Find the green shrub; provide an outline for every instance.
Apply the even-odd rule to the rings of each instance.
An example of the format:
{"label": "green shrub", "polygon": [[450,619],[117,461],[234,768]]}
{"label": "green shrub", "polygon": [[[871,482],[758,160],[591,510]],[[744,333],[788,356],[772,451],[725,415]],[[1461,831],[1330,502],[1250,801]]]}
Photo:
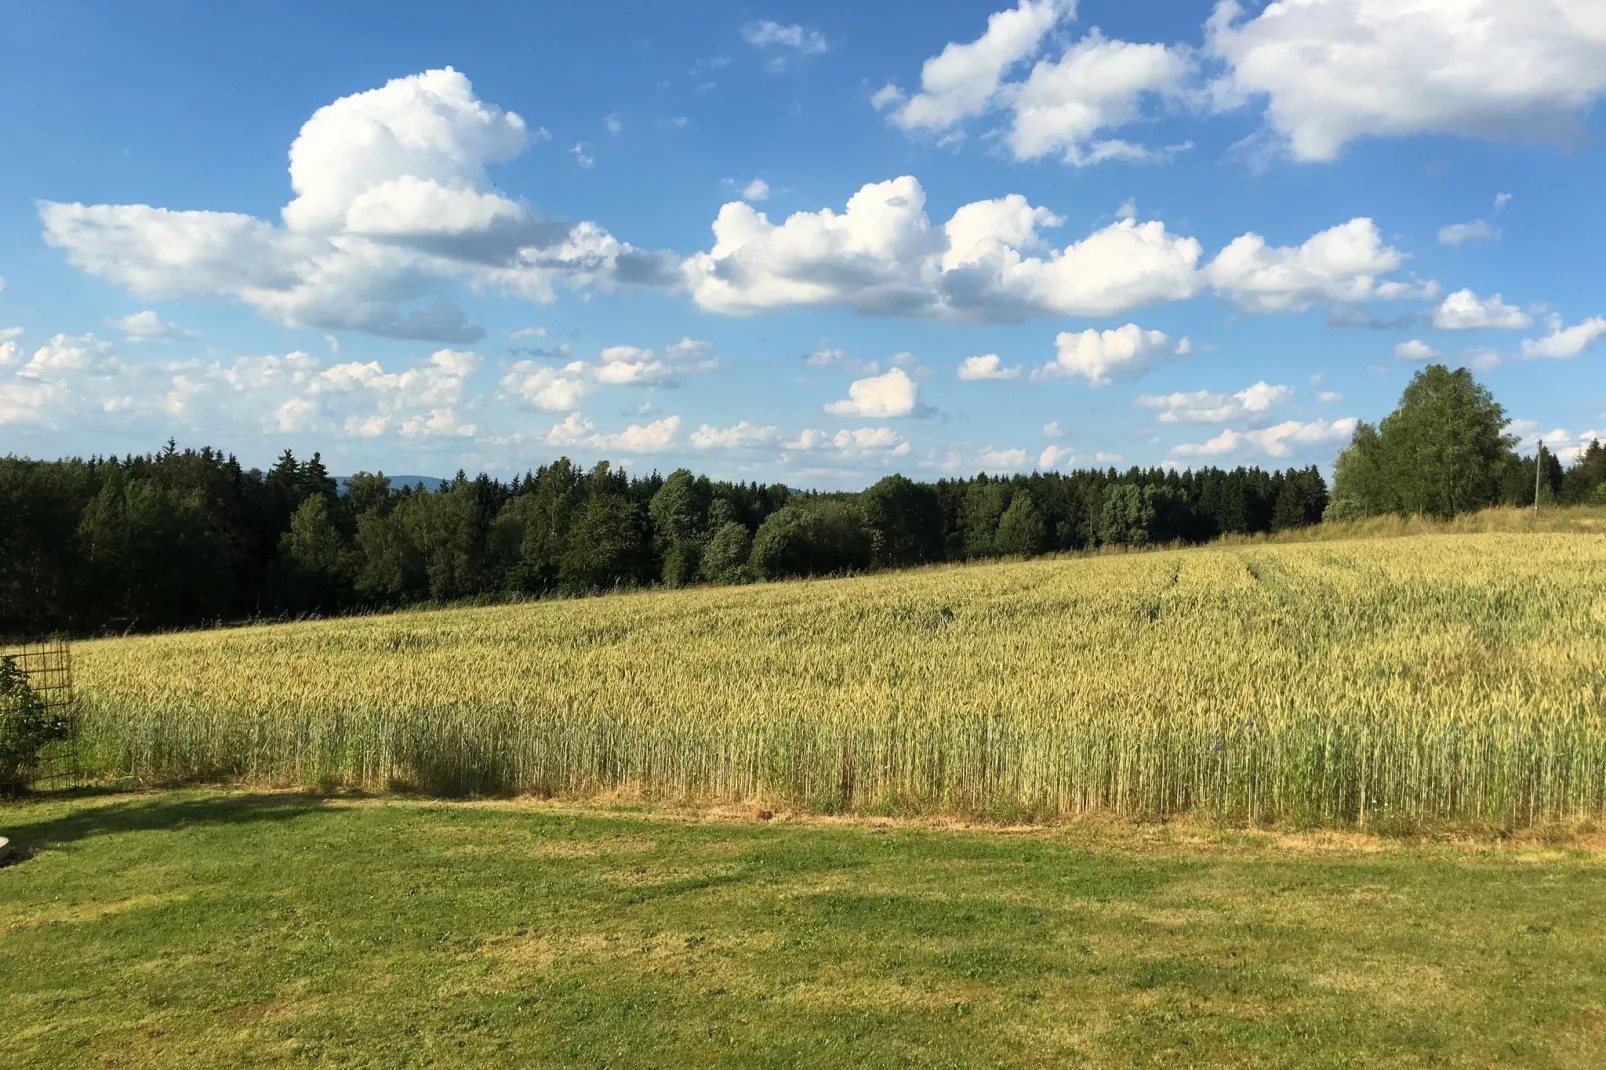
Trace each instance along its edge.
{"label": "green shrub", "polygon": [[66,737],[66,721],[54,717],[28,683],[26,674],[17,666],[13,657],[0,657],[0,794],[13,795],[26,789],[37,766],[41,750],[47,743]]}

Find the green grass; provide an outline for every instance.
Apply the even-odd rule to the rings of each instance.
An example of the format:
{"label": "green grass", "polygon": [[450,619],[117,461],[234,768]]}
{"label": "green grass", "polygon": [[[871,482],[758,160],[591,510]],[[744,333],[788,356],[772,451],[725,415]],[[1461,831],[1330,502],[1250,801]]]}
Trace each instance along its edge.
{"label": "green grass", "polygon": [[1606,1059],[1606,863],[1597,845],[1409,844],[1350,834],[1279,835],[1204,828],[1083,822],[1032,830],[944,828],[930,823],[761,820],[744,815],[514,802],[474,803],[187,791],[42,799],[0,807],[0,826],[26,853],[0,875],[0,1064],[9,1068],[291,1065],[629,1067],[1222,1065],[1291,1066],[1601,1066]]}

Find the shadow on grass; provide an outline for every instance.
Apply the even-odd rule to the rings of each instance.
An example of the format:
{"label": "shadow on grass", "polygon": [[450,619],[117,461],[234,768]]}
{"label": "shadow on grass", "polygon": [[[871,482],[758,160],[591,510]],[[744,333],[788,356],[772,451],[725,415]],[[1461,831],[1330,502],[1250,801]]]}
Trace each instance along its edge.
{"label": "shadow on grass", "polygon": [[[25,861],[38,851],[60,847],[95,836],[158,830],[177,830],[189,827],[287,821],[321,809],[327,800],[324,796],[305,793],[286,794],[278,793],[198,798],[140,796],[116,802],[82,808],[59,817],[20,823],[1,817],[3,834],[10,838],[12,851],[6,865]],[[101,790],[65,792],[56,799],[94,798],[110,794]]]}

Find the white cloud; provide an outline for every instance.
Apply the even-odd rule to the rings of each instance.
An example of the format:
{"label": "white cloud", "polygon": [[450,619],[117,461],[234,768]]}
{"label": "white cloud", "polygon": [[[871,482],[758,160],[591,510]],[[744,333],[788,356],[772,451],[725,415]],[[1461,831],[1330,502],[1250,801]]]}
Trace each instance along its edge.
{"label": "white cloud", "polygon": [[1343,401],[1343,395],[1337,392],[1331,391],[1320,391],[1317,395],[1318,401],[1323,404],[1335,404]]}
{"label": "white cloud", "polygon": [[694,374],[711,371],[718,363],[706,358],[713,348],[707,343],[686,338],[665,348],[660,356],[652,350],[628,346],[607,347],[600,352],[597,365],[592,369],[597,381],[604,385],[674,385],[681,374]]}
{"label": "white cloud", "polygon": [[1606,90],[1606,17],[1597,0],[1280,0],[1249,16],[1238,2],[1218,3],[1206,29],[1206,51],[1228,64],[1229,72],[1216,88],[1218,100],[1265,95],[1269,126],[1297,160],[1331,160],[1354,138],[1434,132],[1521,140],[1566,138],[1579,128],[1575,117]]}
{"label": "white cloud", "polygon": [[1438,294],[1436,283],[1388,281],[1380,277],[1398,269],[1406,259],[1404,254],[1383,243],[1376,224],[1369,218],[1358,218],[1317,234],[1298,247],[1270,247],[1260,235],[1249,233],[1234,239],[1204,271],[1215,290],[1250,312],[1301,311],[1321,302],[1351,304],[1370,299],[1388,300],[1430,298]]}
{"label": "white cloud", "polygon": [[849,387],[849,399],[828,403],[824,411],[838,416],[875,418],[895,418],[923,415],[926,409],[918,401],[918,386],[902,368],[895,367],[884,374],[854,381]]}
{"label": "white cloud", "polygon": [[1486,301],[1480,300],[1471,289],[1463,289],[1447,296],[1433,314],[1433,325],[1440,330],[1525,329],[1533,325],[1531,318],[1519,308],[1505,304],[1500,294],[1495,294]]}
{"label": "white cloud", "polygon": [[1554,454],[1564,465],[1571,465],[1595,440],[1606,441],[1606,430],[1587,430],[1575,435],[1563,429],[1552,429],[1546,433],[1534,420],[1512,420],[1505,426],[1506,433],[1515,435],[1519,438],[1518,451],[1524,453],[1536,452],[1539,441],[1543,442],[1546,452]]}
{"label": "white cloud", "polygon": [[1141,395],[1137,400],[1138,405],[1160,410],[1157,421],[1161,423],[1217,423],[1240,419],[1247,415],[1263,413],[1291,398],[1294,392],[1292,387],[1259,381],[1245,389],[1233,394],[1217,394],[1206,391],[1180,392],[1164,395]]}
{"label": "white cloud", "polygon": [[683,261],[685,279],[699,307],[724,314],[746,314],[781,308],[844,305],[866,313],[1014,323],[1038,315],[1111,316],[1149,304],[1192,297],[1199,287],[1196,266],[1203,250],[1196,240],[1169,234],[1161,222],[1118,221],[1064,248],[1043,250],[1038,228],[1060,225],[1060,218],[1016,195],[964,205],[939,229],[924,213],[925,193],[916,179],[908,176],[865,186],[850,198],[844,211],[798,212],[779,225],[743,201],[726,203],[714,223],[715,246]]}
{"label": "white cloud", "polygon": [[1061,446],[1051,444],[1043,449],[1038,457],[1037,466],[1041,469],[1052,469],[1064,464],[1073,464],[1076,459],[1076,453],[1071,447]]}
{"label": "white cloud", "polygon": [[616,135],[622,131],[623,127],[622,118],[616,113],[605,116],[604,125],[608,133]]}
{"label": "white cloud", "polygon": [[1397,359],[1411,361],[1421,361],[1430,360],[1439,355],[1437,351],[1430,345],[1418,339],[1411,339],[1395,345],[1394,352]]}
{"label": "white cloud", "polygon": [[1046,437],[1053,438],[1059,438],[1064,437],[1066,433],[1060,424],[1056,421],[1045,424],[1043,428],[1043,433]]}
{"label": "white cloud", "polygon": [[546,328],[536,327],[531,327],[514,331],[508,336],[513,339],[542,338],[546,337],[547,333]]}
{"label": "white cloud", "polygon": [[1440,244],[1453,247],[1457,247],[1476,241],[1493,240],[1500,237],[1501,230],[1487,221],[1479,219],[1464,223],[1452,224],[1441,227],[1438,233],[1438,240]]}
{"label": "white cloud", "polygon": [[850,359],[844,349],[837,347],[822,347],[818,349],[804,358],[806,364],[819,367],[833,367],[846,364]]}
{"label": "white cloud", "polygon": [[729,428],[718,428],[705,424],[690,435],[690,444],[697,449],[732,449],[753,448],[772,445],[779,440],[776,427],[755,425],[744,420]]}
{"label": "white cloud", "polygon": [[465,388],[481,364],[475,353],[442,348],[425,361],[394,373],[375,362],[324,364],[305,352],[238,358],[229,362],[124,360],[111,343],[91,336],[56,335],[9,379],[0,378],[0,423],[28,423],[48,427],[109,415],[166,432],[176,424],[202,430],[256,430],[266,433],[344,430],[368,436],[393,428],[402,435],[474,435],[475,426],[466,415],[477,406]]}
{"label": "white cloud", "polygon": [[920,467],[937,469],[945,473],[1006,472],[1024,471],[1033,460],[1027,450],[1016,448],[997,448],[990,446],[979,448],[967,446],[929,453],[920,463]]}
{"label": "white cloud", "polygon": [[1330,422],[1318,421],[1304,423],[1290,420],[1267,428],[1240,432],[1228,428],[1204,443],[1176,445],[1169,450],[1170,456],[1177,458],[1223,456],[1251,448],[1275,458],[1289,457],[1296,446],[1337,443],[1346,440],[1353,434],[1358,422],[1356,418],[1348,417]]}
{"label": "white cloud", "polygon": [[593,422],[576,411],[552,427],[545,437],[547,444],[561,448],[579,448],[593,451],[630,454],[661,452],[673,446],[677,439],[680,422],[679,416],[672,416],[644,425],[631,424],[623,431],[611,434],[597,432]]}
{"label": "white cloud", "polygon": [[765,200],[769,195],[770,189],[766,181],[760,178],[755,178],[744,187],[742,193],[743,199],[749,202],[757,202]]}
{"label": "white cloud", "polygon": [[828,41],[819,31],[795,24],[785,25],[769,20],[756,20],[743,25],[741,32],[745,41],[756,48],[779,47],[792,49],[803,55],[811,55],[823,53],[828,50]]}
{"label": "white cloud", "polygon": [[1079,166],[1110,159],[1155,159],[1167,155],[1118,138],[1098,136],[1103,132],[1142,120],[1147,97],[1176,95],[1195,68],[1188,50],[1156,44],[1137,44],[1104,38],[1096,29],[1052,57],[1039,58],[1023,81],[1005,81],[1013,69],[1039,53],[1056,28],[1075,19],[1075,0],[1021,0],[1015,8],[992,13],[982,36],[967,43],[952,42],[922,65],[920,90],[911,96],[889,83],[871,97],[872,105],[888,114],[888,121],[906,131],[938,134],[947,142],[963,137],[958,124],[997,109],[1011,113],[1006,142],[1015,158],[1025,160],[1054,155]]}
{"label": "white cloud", "polygon": [[577,165],[583,169],[589,169],[595,165],[595,158],[588,150],[584,142],[578,142],[568,150],[575,158]]}
{"label": "white cloud", "polygon": [[[1075,3],[1067,0],[1021,0],[1016,8],[989,15],[986,32],[970,43],[950,42],[939,55],[924,61],[921,77],[922,89],[891,112],[889,119],[903,129],[945,130],[964,119],[982,114],[990,105],[1008,70],[1037,52],[1043,39]],[[881,109],[903,99],[903,94],[890,85],[878,94]]]}
{"label": "white cloud", "polygon": [[545,411],[569,411],[577,409],[586,397],[596,390],[596,382],[585,362],[575,361],[557,369],[530,361],[519,361],[500,379],[500,387],[506,395],[518,398],[534,408]]}
{"label": "white cloud", "polygon": [[1123,455],[1111,452],[1099,451],[1095,453],[1095,460],[1101,464],[1112,464],[1121,462],[1123,459]]}
{"label": "white cloud", "polygon": [[1005,367],[997,354],[986,354],[964,358],[957,371],[958,379],[966,381],[995,380],[1012,380],[1020,377],[1021,369],[1019,365]]}
{"label": "white cloud", "polygon": [[1155,359],[1181,353],[1182,344],[1172,345],[1166,334],[1157,330],[1145,330],[1130,322],[1123,327],[1101,331],[1089,329],[1079,333],[1063,332],[1056,337],[1057,356],[1055,361],[1039,368],[1033,376],[1043,378],[1082,376],[1094,387],[1109,385],[1115,377],[1136,378],[1146,372]]}
{"label": "white cloud", "polygon": [[999,449],[988,447],[981,451],[980,456],[983,468],[990,470],[1020,470],[1030,461],[1028,451],[1019,448]]}
{"label": "white cloud", "polygon": [[555,223],[502,194],[488,179],[486,166],[517,156],[535,138],[521,117],[478,100],[465,76],[449,68],[393,80],[381,88],[345,97],[316,111],[290,146],[290,178],[295,197],[282,211],[282,226],[238,213],[170,210],[143,205],[40,204],[45,240],[81,269],[148,297],[218,297],[236,300],[285,325],[462,343],[484,336],[441,292],[443,284],[457,282],[540,301],[553,301],[555,285],[608,288],[622,283],[667,285],[662,260],[626,246],[592,223]]}
{"label": "white cloud", "polygon": [[1187,145],[1161,152],[1118,138],[1099,138],[1099,133],[1142,120],[1146,95],[1177,93],[1195,69],[1188,52],[1158,44],[1139,44],[1107,39],[1095,31],[1067,49],[1057,61],[1039,60],[1026,80],[1010,90],[1005,100],[1013,115],[1007,142],[1016,160],[1029,160],[1055,155],[1078,167],[1111,159],[1142,160],[1162,159]]}
{"label": "white cloud", "polygon": [[126,339],[131,342],[142,342],[187,339],[196,337],[195,333],[168,322],[162,321],[155,311],[146,310],[117,319],[107,321],[109,325],[121,331]]}
{"label": "white cloud", "polygon": [[[911,445],[900,435],[889,427],[879,427],[837,431],[833,433],[812,429],[805,429],[793,440],[784,443],[784,450],[812,454],[828,454],[844,459],[854,459],[877,456],[890,457],[907,455]],[[783,454],[783,462],[789,459]]]}
{"label": "white cloud", "polygon": [[1592,317],[1570,328],[1563,326],[1563,320],[1553,315],[1549,321],[1550,334],[1544,338],[1524,340],[1521,347],[1522,357],[1531,358],[1573,359],[1606,335],[1606,318]]}
{"label": "white cloud", "polygon": [[710,357],[712,346],[706,342],[684,338],[659,351],[631,346],[614,346],[602,348],[594,362],[572,361],[557,367],[530,360],[522,360],[512,365],[500,381],[502,393],[543,411],[572,411],[601,386],[676,386],[682,375],[706,373],[717,367],[717,360]]}
{"label": "white cloud", "polygon": [[1237,451],[1244,442],[1243,436],[1229,428],[1203,443],[1191,444],[1180,444],[1171,448],[1170,453],[1172,457],[1207,457],[1216,456]]}

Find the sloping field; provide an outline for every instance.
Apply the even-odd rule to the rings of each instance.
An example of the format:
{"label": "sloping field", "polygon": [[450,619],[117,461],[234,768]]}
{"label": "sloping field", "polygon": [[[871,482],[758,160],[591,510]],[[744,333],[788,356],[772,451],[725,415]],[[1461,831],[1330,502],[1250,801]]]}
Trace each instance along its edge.
{"label": "sloping field", "polygon": [[1576,534],[1475,534],[1237,547],[926,570],[835,580],[419,613],[105,641],[79,647],[78,670],[92,768],[142,779],[239,778],[260,783],[578,796],[624,791],[654,798],[763,801],[824,810],[931,811],[1044,816],[1094,810],[1144,816],[1188,811],[1227,818],[1333,824],[1438,821],[1514,824],[1606,814],[1606,538]]}

